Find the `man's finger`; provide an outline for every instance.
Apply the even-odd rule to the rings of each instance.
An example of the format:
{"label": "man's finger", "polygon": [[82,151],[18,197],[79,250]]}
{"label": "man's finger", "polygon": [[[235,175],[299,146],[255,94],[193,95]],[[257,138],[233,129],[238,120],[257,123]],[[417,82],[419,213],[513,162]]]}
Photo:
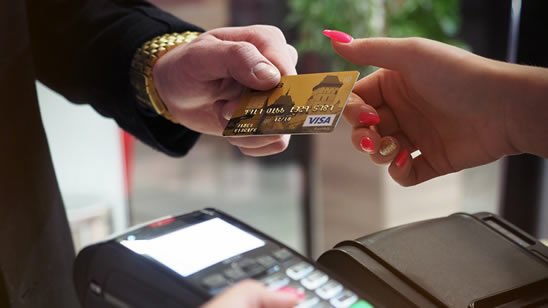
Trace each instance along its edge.
{"label": "man's finger", "polygon": [[259,50],[261,54],[265,57],[274,65],[275,65],[283,76],[296,74],[295,66],[296,62],[295,53],[287,47],[287,43],[284,35],[280,29],[276,27],[267,25],[252,25],[254,26],[221,28],[210,31],[211,34],[220,40],[237,42],[240,41],[249,42]]}
{"label": "man's finger", "polygon": [[236,100],[232,100],[223,104],[221,111],[222,118],[223,118],[228,121],[230,120],[232,115],[235,111],[239,103],[240,102]]}
{"label": "man's finger", "polygon": [[253,148],[239,147],[242,153],[248,156],[257,157],[271,155],[279,153],[284,151],[289,145],[290,135],[282,135],[282,138],[278,141],[274,142],[262,147],[257,148]]}
{"label": "man's finger", "polygon": [[197,80],[206,81],[212,81],[227,78],[232,78],[247,87],[260,90],[267,90],[272,88],[278,84],[280,80],[280,72],[266,57],[265,58],[253,44],[246,42],[240,42],[222,41],[211,36],[208,38],[204,38],[194,43],[189,44],[185,53],[185,59],[182,64],[185,71]]}
{"label": "man's finger", "polygon": [[227,289],[221,293],[212,300],[204,305],[202,308],[221,308],[230,307],[253,308],[287,308],[294,307],[297,303],[297,299],[295,295],[291,294],[271,291],[257,281],[245,280]]}
{"label": "man's finger", "polygon": [[271,136],[255,136],[233,137],[227,137],[227,141],[234,146],[252,149],[255,148],[260,148],[276,142],[283,141],[285,137],[278,135],[273,135]]}
{"label": "man's finger", "polygon": [[293,67],[295,67],[297,65],[298,61],[298,53],[296,49],[292,45],[288,44],[287,43],[287,47],[290,58],[292,61]]}

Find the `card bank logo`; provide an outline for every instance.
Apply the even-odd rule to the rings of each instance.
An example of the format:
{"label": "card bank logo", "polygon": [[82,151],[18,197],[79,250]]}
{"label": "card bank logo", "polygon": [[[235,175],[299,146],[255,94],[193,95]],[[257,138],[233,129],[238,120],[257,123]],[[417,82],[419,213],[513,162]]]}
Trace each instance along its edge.
{"label": "card bank logo", "polygon": [[328,126],[332,126],[334,123],[334,119],[335,121],[336,114],[333,114],[329,115],[308,115],[305,121],[302,126],[305,127],[311,127]]}

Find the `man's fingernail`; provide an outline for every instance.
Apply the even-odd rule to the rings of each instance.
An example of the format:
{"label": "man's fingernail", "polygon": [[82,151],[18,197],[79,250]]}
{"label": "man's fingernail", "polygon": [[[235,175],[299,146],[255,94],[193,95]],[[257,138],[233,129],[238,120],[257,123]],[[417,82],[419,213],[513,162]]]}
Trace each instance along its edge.
{"label": "man's fingernail", "polygon": [[367,153],[373,153],[375,150],[375,146],[372,140],[368,137],[362,137],[360,141],[360,145],[363,150]]}
{"label": "man's fingernail", "polygon": [[273,66],[263,62],[259,62],[261,63],[256,64],[253,69],[253,74],[260,80],[271,80],[277,78],[279,78],[280,74],[280,72],[274,67]]}
{"label": "man's fingernail", "polygon": [[229,120],[231,119],[232,112],[229,110],[222,110],[222,115],[224,119]]}
{"label": "man's fingernail", "polygon": [[375,125],[379,123],[380,121],[380,119],[378,115],[372,112],[363,112],[359,114],[359,122],[365,125]]}
{"label": "man's fingernail", "polygon": [[404,166],[408,159],[408,151],[405,149],[403,149],[397,156],[395,160],[395,163],[398,168],[402,168]]}
{"label": "man's fingernail", "polygon": [[327,30],[323,30],[323,34],[328,37],[338,42],[345,43],[349,43],[353,41],[353,37],[350,35],[346,33],[339,31],[335,30],[331,30],[325,29]]}
{"label": "man's fingernail", "polygon": [[230,102],[225,103],[222,105],[221,112],[222,117],[227,120],[230,120],[232,115],[235,110],[237,106],[238,102],[234,101],[230,101]]}
{"label": "man's fingernail", "polygon": [[395,143],[392,138],[385,138],[383,139],[382,139],[380,144],[379,153],[383,156],[387,156],[394,152],[395,151],[397,147]]}

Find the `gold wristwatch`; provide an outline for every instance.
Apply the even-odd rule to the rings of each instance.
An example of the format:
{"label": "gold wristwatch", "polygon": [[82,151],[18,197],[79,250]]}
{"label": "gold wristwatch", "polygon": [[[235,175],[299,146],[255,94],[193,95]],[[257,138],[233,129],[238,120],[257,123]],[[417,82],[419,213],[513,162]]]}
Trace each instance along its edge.
{"label": "gold wristwatch", "polygon": [[154,111],[174,123],[178,123],[169,112],[166,106],[160,97],[155,87],[153,76],[153,67],[159,58],[170,50],[179,45],[188,43],[197,37],[201,33],[188,31],[183,33],[174,33],[158,36],[149,41],[145,42],[136,52],[131,63],[130,81],[135,90],[138,101]]}

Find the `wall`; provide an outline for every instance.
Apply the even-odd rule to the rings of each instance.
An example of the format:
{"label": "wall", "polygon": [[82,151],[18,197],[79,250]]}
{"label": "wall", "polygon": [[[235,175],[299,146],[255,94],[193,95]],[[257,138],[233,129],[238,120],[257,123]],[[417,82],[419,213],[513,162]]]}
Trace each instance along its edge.
{"label": "wall", "polygon": [[63,198],[73,229],[77,246],[101,239],[112,231],[121,231],[128,226],[126,199],[124,189],[121,146],[120,141],[120,132],[115,122],[100,116],[89,106],[83,106],[72,104],[61,96],[39,83],[37,87],[42,117],[53,159],[53,163]]}

